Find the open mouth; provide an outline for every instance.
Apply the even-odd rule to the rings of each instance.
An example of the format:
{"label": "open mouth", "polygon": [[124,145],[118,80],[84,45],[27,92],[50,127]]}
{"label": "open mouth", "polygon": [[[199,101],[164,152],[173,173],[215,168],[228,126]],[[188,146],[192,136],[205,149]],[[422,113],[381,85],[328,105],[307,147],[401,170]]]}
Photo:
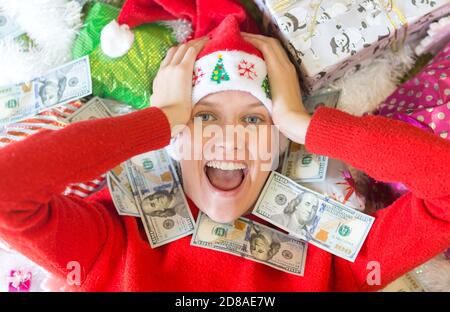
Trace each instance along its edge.
{"label": "open mouth", "polygon": [[243,163],[232,162],[222,161],[208,161],[205,165],[204,169],[207,177],[211,185],[220,190],[225,191],[230,191],[235,189],[239,187],[242,183],[247,173],[247,166]]}

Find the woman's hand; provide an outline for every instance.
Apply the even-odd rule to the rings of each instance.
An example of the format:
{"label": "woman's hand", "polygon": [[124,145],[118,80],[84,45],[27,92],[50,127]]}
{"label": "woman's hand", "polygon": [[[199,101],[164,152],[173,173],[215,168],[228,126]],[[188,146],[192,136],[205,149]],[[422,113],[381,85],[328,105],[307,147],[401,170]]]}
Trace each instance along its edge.
{"label": "woman's hand", "polygon": [[152,105],[158,107],[166,114],[172,129],[172,137],[180,131],[182,127],[174,127],[180,125],[185,125],[191,117],[192,103],[192,79],[194,64],[197,56],[204,46],[208,38],[200,38],[171,48],[162,62],[158,72],[153,82],[153,93],[151,97],[151,101]]}
{"label": "woman's hand", "polygon": [[273,105],[272,112],[272,117],[274,124],[278,126],[281,132],[292,141],[302,144],[304,144],[307,129],[311,118],[304,108],[297,74],[294,66],[290,61],[279,41],[273,38],[260,35],[246,33],[242,33],[244,38],[262,52],[267,66]]}

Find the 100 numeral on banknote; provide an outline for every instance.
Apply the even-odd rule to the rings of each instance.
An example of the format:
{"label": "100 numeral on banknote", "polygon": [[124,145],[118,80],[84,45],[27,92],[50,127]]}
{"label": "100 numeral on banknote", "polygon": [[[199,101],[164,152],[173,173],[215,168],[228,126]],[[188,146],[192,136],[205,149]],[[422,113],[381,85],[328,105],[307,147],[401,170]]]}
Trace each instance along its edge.
{"label": "100 numeral on banknote", "polygon": [[361,247],[375,219],[358,211],[347,207],[329,198],[300,185],[286,177],[276,172],[272,172],[267,181],[252,213],[273,224],[287,231],[292,235],[309,242],[314,245],[335,255],[354,262]]}

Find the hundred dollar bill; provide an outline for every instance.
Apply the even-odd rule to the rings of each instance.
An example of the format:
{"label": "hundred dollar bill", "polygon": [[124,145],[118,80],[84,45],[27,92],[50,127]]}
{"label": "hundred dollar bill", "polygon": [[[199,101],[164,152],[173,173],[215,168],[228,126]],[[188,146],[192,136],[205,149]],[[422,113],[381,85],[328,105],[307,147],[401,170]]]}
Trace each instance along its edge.
{"label": "hundred dollar bill", "polygon": [[133,192],[138,201],[138,209],[151,246],[153,248],[166,244],[186,236],[192,234],[194,230],[195,223],[180,183],[170,158],[164,149],[139,155],[126,162],[126,168]]}
{"label": "hundred dollar bill", "polygon": [[289,233],[335,255],[354,262],[363,244],[374,221],[374,218],[358,211],[347,207],[342,204],[309,189],[276,172],[272,172],[265,185],[252,213],[273,224],[289,232]]}
{"label": "hundred dollar bill", "polygon": [[78,121],[87,120],[97,119],[111,117],[113,116],[113,114],[99,97],[94,97],[88,102],[83,106],[75,112],[66,118],[69,123],[78,122]]}
{"label": "hundred dollar bill", "polygon": [[281,173],[286,176],[299,183],[305,183],[316,182],[325,180],[328,164],[328,157],[320,155],[309,153],[306,149],[304,145],[301,145],[291,141],[285,153]]}
{"label": "hundred dollar bill", "polygon": [[314,94],[303,99],[303,104],[305,108],[309,114],[313,114],[318,107],[324,106],[334,108],[337,106],[340,97],[341,91],[329,88],[325,88],[327,89],[321,90]]}
{"label": "hundred dollar bill", "polygon": [[264,225],[242,217],[231,223],[218,223],[210,219],[207,215],[200,212],[198,217],[194,234],[191,241],[191,245],[224,252],[245,258],[274,268],[295,275],[303,276],[305,264],[307,248],[307,243]]}
{"label": "hundred dollar bill", "polygon": [[25,31],[8,15],[7,15],[5,11],[0,7],[0,40],[4,38],[9,37],[15,38],[25,33]]}
{"label": "hundred dollar bill", "polygon": [[137,205],[132,195],[127,193],[120,185],[120,182],[115,179],[114,176],[109,173],[107,175],[107,184],[111,194],[113,202],[119,215],[132,216],[136,217],[140,217]]}
{"label": "hundred dollar bill", "polygon": [[55,69],[43,76],[35,79],[27,83],[23,83],[4,87],[0,87],[0,128],[9,123],[18,121],[58,105],[64,104],[84,97],[92,93],[92,85],[89,61],[87,56],[66,64],[60,67]]}
{"label": "hundred dollar bill", "polygon": [[412,273],[406,273],[406,274],[402,276],[396,280],[387,285],[386,287],[381,290],[381,292],[426,292],[425,288],[424,288],[418,280],[414,277]]}

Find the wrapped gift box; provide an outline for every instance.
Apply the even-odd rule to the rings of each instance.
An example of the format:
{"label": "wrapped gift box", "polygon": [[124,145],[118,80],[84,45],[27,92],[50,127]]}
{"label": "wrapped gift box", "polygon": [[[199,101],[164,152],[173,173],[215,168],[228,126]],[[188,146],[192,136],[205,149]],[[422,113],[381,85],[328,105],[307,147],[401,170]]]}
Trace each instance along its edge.
{"label": "wrapped gift box", "polygon": [[350,70],[356,70],[367,64],[383,51],[388,48],[399,49],[406,43],[414,42],[425,36],[427,27],[431,22],[450,13],[450,0],[308,0],[255,0],[256,4],[263,14],[263,24],[266,32],[280,38],[292,55],[302,75],[303,84],[305,91],[311,92],[320,88],[328,83],[334,82]]}

